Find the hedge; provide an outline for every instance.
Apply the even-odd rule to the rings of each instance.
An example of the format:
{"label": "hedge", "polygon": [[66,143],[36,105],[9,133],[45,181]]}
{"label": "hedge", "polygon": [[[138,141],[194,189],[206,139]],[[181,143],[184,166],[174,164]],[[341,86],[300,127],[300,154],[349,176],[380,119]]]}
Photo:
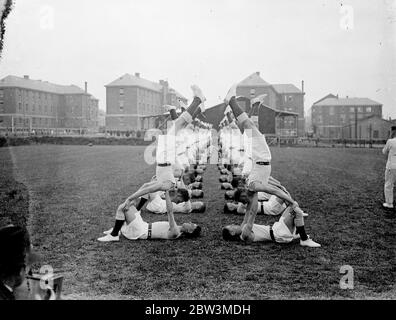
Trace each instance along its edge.
{"label": "hedge", "polygon": [[35,136],[31,137],[0,137],[0,147],[13,146],[27,145],[38,144],[49,144],[72,145],[86,145],[90,144],[97,145],[149,145],[152,141],[144,141],[143,139],[133,138],[126,138],[104,137],[70,137],[64,136],[60,137],[48,136]]}

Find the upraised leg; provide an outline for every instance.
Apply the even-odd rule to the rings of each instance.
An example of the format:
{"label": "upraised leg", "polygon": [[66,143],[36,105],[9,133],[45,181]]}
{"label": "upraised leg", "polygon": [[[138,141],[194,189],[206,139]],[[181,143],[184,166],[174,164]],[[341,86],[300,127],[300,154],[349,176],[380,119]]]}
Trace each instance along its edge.
{"label": "upraised leg", "polygon": [[249,203],[241,226],[242,228],[241,239],[245,241],[249,241],[249,242],[254,240],[254,235],[252,230],[255,219],[257,214],[258,202],[258,196],[257,192],[249,192],[248,195],[249,199]]}

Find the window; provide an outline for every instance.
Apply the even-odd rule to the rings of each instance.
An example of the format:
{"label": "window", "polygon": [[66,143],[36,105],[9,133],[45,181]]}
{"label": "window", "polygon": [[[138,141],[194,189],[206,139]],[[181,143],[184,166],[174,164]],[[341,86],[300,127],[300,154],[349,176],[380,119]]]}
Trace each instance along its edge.
{"label": "window", "polygon": [[124,119],[122,116],[120,119],[120,125],[123,126],[124,126]]}
{"label": "window", "polygon": [[366,112],[371,113],[372,112],[372,108],[370,107],[366,107]]}
{"label": "window", "polygon": [[355,108],[354,107],[350,107],[350,112],[355,112]]}
{"label": "window", "polygon": [[252,89],[250,89],[250,96],[253,97],[254,97],[256,93],[254,88]]}
{"label": "window", "polygon": [[119,93],[122,97],[124,94],[124,88],[120,88],[119,91]]}
{"label": "window", "polygon": [[362,107],[358,107],[358,112],[363,112],[363,108]]}
{"label": "window", "polygon": [[288,101],[293,101],[293,96],[288,96]]}
{"label": "window", "polygon": [[4,97],[4,90],[0,90],[0,99],[3,99]]}
{"label": "window", "polygon": [[378,130],[374,130],[373,133],[373,137],[374,139],[378,139],[379,137],[379,131]]}

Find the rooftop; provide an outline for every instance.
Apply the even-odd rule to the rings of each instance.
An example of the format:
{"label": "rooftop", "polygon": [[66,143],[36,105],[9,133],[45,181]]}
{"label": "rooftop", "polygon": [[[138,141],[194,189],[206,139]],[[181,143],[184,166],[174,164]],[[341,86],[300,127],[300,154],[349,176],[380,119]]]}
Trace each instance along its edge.
{"label": "rooftop", "polygon": [[[159,92],[162,90],[163,85],[140,77],[140,74],[136,74],[134,75],[126,73],[122,76],[108,84],[104,86],[107,87],[114,87],[131,86],[135,86],[140,87],[154,91]],[[169,88],[170,91],[175,93],[177,97],[179,97],[187,100],[185,97],[174,89],[173,88]]]}
{"label": "rooftop", "polygon": [[23,77],[24,78],[10,75],[0,80],[0,87],[16,87],[26,89],[46,92],[50,93],[61,94],[86,94],[83,89],[75,85],[60,85],[48,82],[48,81],[37,80],[31,79],[27,76]]}
{"label": "rooftop", "polygon": [[292,84],[273,84],[272,86],[274,89],[278,94],[291,93],[302,93],[302,91],[294,85]]}
{"label": "rooftop", "polygon": [[383,105],[380,103],[375,101],[368,98],[335,98],[331,97],[320,101],[313,105],[318,106],[364,106]]}
{"label": "rooftop", "polygon": [[238,87],[266,87],[271,86],[274,90],[275,92],[279,94],[294,93],[302,93],[302,91],[294,85],[292,84],[271,84],[267,82],[260,77],[260,72],[255,72],[250,75],[246,78],[240,82],[238,83]]}
{"label": "rooftop", "polygon": [[245,87],[264,86],[269,86],[270,84],[268,83],[260,77],[260,73],[259,72],[255,72],[240,82],[238,83],[238,87]]}

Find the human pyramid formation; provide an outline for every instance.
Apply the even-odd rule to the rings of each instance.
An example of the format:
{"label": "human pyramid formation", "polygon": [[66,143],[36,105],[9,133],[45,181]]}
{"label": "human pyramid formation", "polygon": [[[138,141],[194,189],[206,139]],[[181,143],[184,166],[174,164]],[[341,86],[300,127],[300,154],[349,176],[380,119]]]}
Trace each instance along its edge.
{"label": "human pyramid formation", "polygon": [[[119,241],[120,233],[129,240],[146,239],[176,239],[183,236],[188,238],[200,236],[201,227],[190,222],[179,225],[175,222],[174,213],[183,213],[204,212],[206,208],[202,201],[191,201],[190,199],[203,197],[202,185],[203,179],[202,175],[208,162],[213,162],[213,152],[219,157],[218,165],[221,175],[220,180],[222,189],[226,189],[225,198],[232,201],[226,203],[224,209],[225,213],[234,212],[245,215],[241,225],[228,225],[223,228],[222,235],[225,240],[258,241],[271,241],[279,243],[290,242],[298,238],[302,246],[321,247],[305,233],[304,220],[306,215],[282,184],[271,176],[271,153],[264,136],[238,104],[236,94],[236,86],[231,87],[224,100],[226,106],[224,113],[226,117],[217,140],[213,141],[211,126],[195,118],[206,110],[204,104],[206,99],[198,85],[191,86],[194,96],[192,103],[188,107],[180,103],[182,113],[178,116],[175,106],[168,106],[172,122],[166,134],[157,136],[156,165],[156,174],[150,182],[144,184],[121,204],[117,207],[114,227],[97,240],[104,242]],[[150,223],[144,221],[140,213],[145,204],[148,211],[161,214],[167,213],[168,220]],[[282,215],[278,222],[271,226],[258,225],[254,223],[257,214]],[[252,110],[264,103],[264,96],[260,96],[252,100]],[[212,148],[218,144],[219,148]]]}

